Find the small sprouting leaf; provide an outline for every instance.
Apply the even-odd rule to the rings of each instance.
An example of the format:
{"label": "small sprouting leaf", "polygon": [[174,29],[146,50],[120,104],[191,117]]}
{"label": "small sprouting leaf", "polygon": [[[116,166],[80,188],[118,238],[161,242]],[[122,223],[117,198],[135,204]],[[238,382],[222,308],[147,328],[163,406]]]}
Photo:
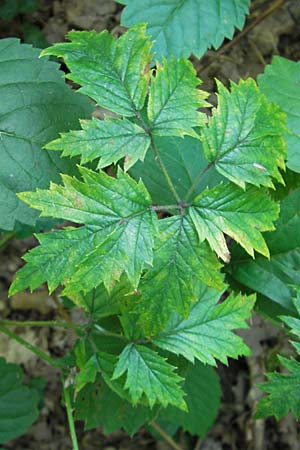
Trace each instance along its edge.
{"label": "small sprouting leaf", "polygon": [[[85,226],[75,230],[71,228],[49,234],[50,238],[46,238],[47,244],[44,250],[34,249],[28,256],[28,269],[24,268],[20,275],[21,279],[17,277],[11,288],[12,294],[25,287],[27,282],[25,276],[30,274],[27,285],[34,288],[46,280],[50,282],[49,288],[53,290],[58,284],[63,283],[68,285],[65,291],[66,295],[79,291],[87,292],[103,282],[109,290],[125,271],[132,285],[136,286],[145,265],[152,264],[154,236],[157,218],[151,209],[151,199],[142,182],[137,183],[126,174],[119,170],[117,178],[112,178],[103,172],[97,173],[81,167],[82,181],[69,177],[63,177],[65,185],[61,187],[52,183],[50,190],[38,190],[32,193],[24,193],[20,195],[29,205],[42,211],[41,215],[52,216],[84,224]],[[74,247],[63,253],[62,246],[66,249],[70,244],[70,237],[77,241]],[[62,266],[61,273],[57,268],[53,268],[56,263]],[[57,254],[61,254],[61,261],[56,262]],[[72,266],[64,268],[70,264],[71,257]]]}
{"label": "small sprouting leaf", "polygon": [[255,301],[255,296],[230,295],[223,303],[217,304],[220,297],[220,292],[210,288],[203,289],[198,302],[193,305],[189,317],[184,320],[177,314],[172,315],[170,321],[165,330],[156,336],[153,341],[157,346],[173,353],[181,355],[193,363],[195,358],[206,364],[216,365],[215,359],[218,359],[225,364],[227,364],[227,357],[236,358],[242,355],[249,355],[249,350],[240,337],[233,333],[232,330],[247,327],[246,320],[250,317]]}
{"label": "small sprouting leaf", "polygon": [[145,34],[145,25],[134,26],[117,40],[105,30],[99,34],[94,31],[70,31],[67,36],[71,42],[65,43],[59,43],[47,49],[43,50],[42,54],[63,57],[71,73],[66,77],[81,85],[80,91],[94,99],[98,105],[124,116],[135,116],[136,112],[142,109],[147,92],[148,81],[151,73],[147,68],[151,58],[150,53],[151,44]]}
{"label": "small sprouting leaf", "polygon": [[277,219],[279,212],[279,207],[271,199],[264,190],[259,190],[253,187],[245,191],[231,183],[226,184],[220,184],[211,190],[207,189],[197,196],[194,200],[189,212],[195,226],[198,232],[200,241],[207,239],[211,247],[224,261],[229,262],[230,255],[224,235],[224,233],[236,241],[252,256],[254,256],[254,250],[269,258],[269,251],[261,232],[274,229],[273,221]]}
{"label": "small sprouting leaf", "polygon": [[174,216],[159,221],[159,230],[155,245],[154,260],[153,268],[149,269],[140,282],[139,289],[141,296],[138,300],[137,309],[140,315],[139,322],[146,334],[151,335],[164,328],[172,311],[176,310],[186,317],[190,310],[191,302],[197,299],[197,286],[204,284],[215,287],[221,291],[224,287],[220,271],[221,265],[206,243],[199,244],[197,233],[190,219],[182,216]]}
{"label": "small sprouting leaf", "polygon": [[258,83],[261,90],[270,101],[277,103],[286,114],[288,124],[289,132],[284,135],[288,146],[287,167],[296,172],[300,172],[300,93],[300,62],[295,62],[279,56],[274,56],[270,65],[266,66],[264,74],[258,76]]}
{"label": "small sprouting leaf", "polygon": [[209,47],[219,48],[225,37],[232,39],[235,27],[242,29],[250,2],[249,0],[216,0],[212,1],[202,0],[168,0],[164,2],[160,0],[144,0],[141,8],[141,0],[118,0],[126,5],[121,18],[121,23],[128,27],[140,22],[147,22],[147,33],[155,42],[154,49],[156,58],[161,60],[163,56],[169,57],[169,55],[189,57],[191,53],[198,57],[202,56]]}
{"label": "small sprouting leaf", "polygon": [[39,396],[36,390],[27,387],[22,384],[23,380],[23,373],[21,367],[14,364],[7,363],[3,358],[0,358],[0,443],[4,443],[26,432],[27,430],[38,417],[38,408]]}
{"label": "small sprouting leaf", "polygon": [[73,156],[80,155],[82,165],[92,160],[100,158],[98,168],[104,167],[116,162],[125,157],[124,169],[127,170],[139,160],[143,161],[147,150],[150,144],[150,138],[143,129],[126,119],[121,120],[119,119],[106,118],[105,120],[94,119],[90,121],[81,122],[82,130],[69,132],[61,135],[61,138],[54,140],[45,147],[50,150],[62,150],[62,156]]}
{"label": "small sprouting leaf", "polygon": [[145,346],[134,344],[128,344],[123,351],[120,356],[113,375],[113,380],[117,379],[127,372],[125,386],[129,391],[133,405],[137,404],[141,399],[144,394],[151,408],[157,403],[162,404],[165,408],[169,403],[183,410],[186,410],[186,405],[183,399],[184,393],[178,384],[183,380],[180,376],[174,373],[175,367],[171,365],[161,356],[156,352]]}
{"label": "small sprouting leaf", "polygon": [[249,78],[245,81],[241,80],[238,85],[231,82],[231,93],[218,81],[218,106],[209,122],[207,127],[202,129],[204,152],[209,163],[214,164],[219,173],[244,189],[247,182],[257,186],[274,187],[272,179],[284,183],[279,170],[285,168],[286,147],[283,135],[286,131],[285,116],[276,105],[268,103],[264,95],[260,93],[255,81]]}
{"label": "small sprouting leaf", "polygon": [[164,60],[163,65],[159,65],[157,69],[155,78],[153,78],[151,84],[147,111],[151,129],[154,135],[165,136],[182,136],[186,134],[193,136],[197,136],[193,128],[203,124],[206,116],[202,113],[198,112],[199,108],[209,105],[204,101],[208,94],[196,88],[202,82],[196,77],[196,72],[191,62],[183,59],[177,60],[173,57],[170,61]]}

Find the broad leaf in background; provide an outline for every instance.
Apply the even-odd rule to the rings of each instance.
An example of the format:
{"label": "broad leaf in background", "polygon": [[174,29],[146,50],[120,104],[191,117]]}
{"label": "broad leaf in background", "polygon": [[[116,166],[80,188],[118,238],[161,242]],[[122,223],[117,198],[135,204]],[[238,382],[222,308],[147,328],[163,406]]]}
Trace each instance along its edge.
{"label": "broad leaf in background", "polygon": [[[172,137],[155,137],[154,141],[163,162],[180,198],[185,198],[194,181],[205,168],[207,165],[207,161],[204,156],[201,141],[186,135],[184,138]],[[152,198],[154,203],[161,204],[173,204],[174,198],[161,171],[154,152],[148,151],[144,163],[138,162],[130,169],[130,173],[137,179],[141,177]],[[206,171],[196,184],[194,190],[195,194],[199,194],[205,187],[213,187],[221,180],[221,176],[213,166],[210,170]]]}
{"label": "broad leaf in background", "polygon": [[47,49],[43,50],[42,55],[50,55],[63,57],[71,73],[66,77],[81,85],[80,91],[94,99],[97,104],[118,114],[126,116],[135,116],[137,111],[142,109],[147,92],[148,81],[151,73],[147,68],[151,58],[149,52],[152,45],[144,34],[146,26],[140,25],[131,29],[117,40],[106,30],[100,33],[93,31],[70,31],[67,36],[71,42],[57,44]]}
{"label": "broad leaf in background", "polygon": [[0,443],[4,443],[11,439],[21,435],[27,431],[27,430],[38,417],[38,408],[39,396],[36,390],[23,385],[23,372],[20,366],[8,363],[2,358],[0,358]]}
{"label": "broad leaf in background", "polygon": [[191,62],[183,59],[176,60],[174,57],[169,61],[164,59],[163,64],[158,66],[156,70],[156,75],[151,82],[147,112],[151,130],[154,135],[163,136],[182,136],[186,134],[193,136],[198,136],[192,127],[197,127],[204,123],[206,116],[198,111],[198,109],[209,105],[205,102],[208,94],[196,88],[201,83]]}
{"label": "broad leaf in background", "polygon": [[255,260],[250,259],[246,254],[237,248],[233,248],[232,255],[232,262],[228,268],[228,270],[235,280],[253,290],[262,294],[269,299],[269,301],[277,303],[288,310],[294,311],[294,307],[292,302],[293,290],[292,285],[300,285],[300,235],[299,231],[300,227],[300,191],[298,188],[282,201],[280,216],[278,220],[275,224],[276,230],[270,233],[264,234],[270,253],[270,260],[257,255]]}
{"label": "broad leaf in background", "polygon": [[[275,372],[267,374],[268,381],[259,385],[262,390],[270,395],[261,398],[257,405],[256,418],[262,418],[273,414],[278,420],[290,411],[297,420],[300,414],[300,393],[299,389],[300,379],[300,363],[293,358],[286,358],[282,356],[278,356],[279,361],[285,369],[287,369],[288,373],[281,373]],[[290,333],[299,338],[300,332],[300,296],[298,292],[294,302],[297,313],[297,317],[283,316],[281,318],[286,325],[290,328]],[[298,355],[300,355],[300,343],[291,341]]]}
{"label": "broad leaf in background", "polygon": [[[137,285],[144,266],[152,263],[154,239],[157,218],[151,209],[151,199],[142,182],[137,183],[119,169],[118,178],[112,178],[103,172],[97,173],[85,168],[80,168],[84,182],[68,176],[63,176],[64,186],[52,184],[50,190],[40,190],[19,195],[31,206],[42,211],[41,215],[51,216],[87,225],[77,229],[68,228],[62,231],[54,231],[46,237],[46,248],[34,249],[28,256],[28,265],[22,269],[11,287],[11,295],[28,286],[33,289],[46,280],[51,291],[68,279],[68,284],[64,293],[68,295],[79,291],[88,292],[103,282],[107,289],[111,288],[124,271],[133,286]],[[57,261],[58,253],[62,257]]]}
{"label": "broad leaf in background", "polygon": [[139,160],[143,161],[147,150],[150,144],[150,138],[143,129],[126,119],[122,119],[124,120],[107,118],[106,120],[93,119],[92,121],[81,122],[82,130],[78,131],[72,131],[62,135],[60,139],[56,139],[45,147],[50,150],[62,150],[62,156],[71,156],[81,155],[81,164],[100,158],[98,169],[109,165],[109,164],[118,162],[121,158],[125,157],[124,169],[127,170]]}
{"label": "broad leaf in background", "polygon": [[158,424],[162,420],[173,424],[183,428],[184,431],[187,431],[193,435],[197,435],[201,437],[205,437],[209,428],[211,427],[217,415],[220,404],[221,390],[219,378],[215,370],[196,361],[195,365],[190,364],[186,373],[183,388],[186,394],[185,400],[189,411],[185,412],[171,406],[166,409],[161,411],[157,420]]}
{"label": "broad leaf in background", "polygon": [[277,103],[286,114],[290,132],[285,135],[288,147],[287,167],[296,172],[300,172],[300,62],[295,62],[278,56],[273,57],[271,65],[266,66],[264,74],[258,76],[258,83],[261,90],[267,97],[270,100]]}
{"label": "broad leaf in background", "polygon": [[222,183],[212,189],[206,189],[194,199],[193,203],[189,210],[190,215],[199,235],[200,242],[206,239],[209,243],[212,249],[227,263],[230,259],[230,255],[225,238],[224,233],[229,236],[237,242],[253,257],[255,250],[269,258],[269,251],[261,232],[274,229],[273,222],[277,219],[279,211],[279,207],[268,195],[264,190],[259,190],[252,187],[245,191],[235,185],[230,183],[226,184]]}
{"label": "broad leaf in background", "polygon": [[158,353],[143,345],[132,344],[128,344],[123,351],[120,356],[113,375],[113,380],[117,379],[127,372],[124,389],[128,389],[133,405],[136,405],[144,395],[148,402],[151,409],[156,402],[165,407],[169,404],[171,404],[182,410],[186,410],[186,405],[183,398],[184,394],[179,384],[183,380],[180,376],[174,372],[175,367],[170,364],[161,356]]}
{"label": "broad leaf in background", "polygon": [[219,48],[225,37],[230,39],[233,35],[235,26],[240,29],[243,27],[250,2],[249,0],[217,0],[213,1],[201,0],[166,0],[162,4],[161,0],[144,0],[141,8],[140,0],[123,0],[119,3],[126,5],[121,17],[121,24],[128,27],[140,22],[147,22],[147,33],[155,43],[153,49],[155,53],[155,58],[161,61],[163,56],[169,57],[173,55],[177,58],[181,56],[189,57],[191,53],[198,57],[202,56],[209,47]]}
{"label": "broad leaf in background", "polygon": [[2,0],[0,7],[0,17],[5,20],[9,21],[19,14],[24,14],[33,12],[37,10],[39,6],[38,4],[38,0]]}
{"label": "broad leaf in background", "polygon": [[75,419],[80,420],[84,420],[85,424],[85,429],[87,430],[101,426],[105,434],[109,434],[122,428],[131,436],[142,426],[146,423],[152,421],[157,413],[156,409],[151,409],[141,405],[132,406],[129,402],[121,398],[117,395],[98,377],[95,383],[89,383],[81,390],[76,398],[75,407]]}
{"label": "broad leaf in background", "polygon": [[137,309],[140,315],[139,322],[146,334],[151,335],[164,328],[172,312],[177,311],[185,317],[189,314],[191,302],[197,300],[197,286],[204,284],[223,290],[224,286],[220,271],[221,265],[214,254],[206,243],[199,244],[197,232],[189,218],[177,215],[159,221],[159,229],[155,244],[153,268],[149,269],[139,285],[141,296],[138,300]]}
{"label": "broad leaf in background", "polygon": [[199,301],[193,305],[189,317],[184,320],[174,312],[165,330],[153,339],[154,344],[163,349],[184,357],[193,363],[195,358],[206,364],[216,365],[216,358],[227,365],[227,357],[236,358],[242,355],[249,355],[249,348],[244,344],[241,338],[231,331],[235,329],[247,328],[246,320],[250,317],[255,301],[255,296],[230,295],[227,299],[220,304],[217,304],[221,293],[211,288],[202,288],[202,292],[199,296]]}
{"label": "broad leaf in background", "polygon": [[16,221],[33,226],[38,216],[37,212],[31,209],[17,198],[15,194],[21,191],[48,187],[50,181],[60,182],[60,173],[74,173],[75,167],[73,160],[62,160],[59,155],[41,149],[43,145],[58,136],[59,132],[79,127],[78,118],[86,118],[91,111],[91,106],[87,99],[74,93],[64,82],[58,64],[50,62],[46,59],[38,59],[39,51],[26,44],[21,44],[16,38],[1,39],[0,46],[0,61],[1,65],[0,80],[0,156],[1,160],[0,173],[0,229],[12,230]]}
{"label": "broad leaf in background", "polygon": [[218,81],[218,105],[209,121],[208,126],[203,128],[202,132],[204,153],[210,164],[214,164],[216,168],[222,175],[243,188],[248,183],[258,186],[274,187],[272,180],[283,183],[279,169],[284,169],[286,156],[286,146],[283,135],[286,130],[284,115],[276,105],[268,103],[264,95],[260,93],[255,81],[250,78],[245,81],[241,80],[237,85],[231,81],[231,93]]}

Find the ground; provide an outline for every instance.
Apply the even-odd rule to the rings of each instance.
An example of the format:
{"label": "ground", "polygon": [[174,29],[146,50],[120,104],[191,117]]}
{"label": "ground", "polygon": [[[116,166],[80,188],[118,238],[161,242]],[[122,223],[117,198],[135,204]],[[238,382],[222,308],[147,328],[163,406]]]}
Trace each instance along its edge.
{"label": "ground", "polygon": [[[228,368],[221,365],[217,368],[222,379],[223,403],[215,424],[205,439],[201,441],[182,433],[178,436],[181,449],[208,450],[300,450],[300,427],[289,415],[278,423],[273,419],[254,421],[252,416],[259,393],[255,387],[256,383],[262,381],[267,362],[272,359],[275,348],[286,346],[286,339],[270,324],[255,316],[250,330],[242,334],[252,350],[252,356],[235,361],[231,361]],[[204,82],[202,88],[211,92],[215,90],[215,77],[227,85],[229,79],[236,81],[250,76],[255,78],[271,60],[272,56],[277,54],[295,60],[300,60],[300,0],[274,1],[257,0],[252,2],[251,13],[246,26],[252,29],[243,35],[237,32],[233,41],[224,43],[219,51],[210,51],[200,60],[192,59],[200,77]],[[17,36],[44,44],[62,41],[68,29],[95,29],[99,31],[106,28],[117,34],[123,31],[118,22],[122,7],[109,0],[41,0],[39,11],[26,15],[20,15],[11,21],[0,21],[0,37]],[[27,376],[43,376],[46,380],[45,397],[40,417],[26,435],[7,444],[5,448],[13,450],[67,450],[71,448],[65,412],[60,402],[60,381],[58,372],[50,368],[31,354],[26,352],[13,342],[1,336],[0,345],[0,355],[22,364]],[[36,243],[33,237],[22,240],[12,239],[3,244],[0,254],[0,317],[21,320],[50,320],[62,313],[56,299],[48,296],[46,289],[41,289],[34,294],[23,293],[9,300],[6,292],[17,269],[22,263],[20,257]],[[79,438],[81,450],[151,450],[166,450],[170,448],[165,442],[156,440],[143,429],[131,439],[121,431],[105,437],[100,430],[85,432],[79,423]],[[74,337],[69,331],[42,329],[16,329],[18,333],[54,356],[62,356],[72,344]],[[268,13],[265,19],[261,21],[267,9]],[[211,102],[217,100],[212,93]]]}

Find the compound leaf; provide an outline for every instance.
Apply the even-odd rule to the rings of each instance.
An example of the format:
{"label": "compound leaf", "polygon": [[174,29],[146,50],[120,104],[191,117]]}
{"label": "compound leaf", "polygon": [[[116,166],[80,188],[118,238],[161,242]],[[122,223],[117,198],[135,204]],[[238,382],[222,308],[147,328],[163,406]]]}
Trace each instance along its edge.
{"label": "compound leaf", "polygon": [[71,72],[66,77],[81,85],[80,91],[94,99],[98,105],[124,116],[135,116],[137,110],[141,110],[145,100],[150,72],[147,68],[151,58],[149,53],[151,45],[144,33],[145,26],[139,25],[132,28],[117,40],[105,30],[99,34],[94,31],[72,31],[68,33],[68,37],[71,42],[65,43],[59,43],[47,49],[43,50],[42,54],[63,57]]}
{"label": "compound leaf", "polygon": [[119,357],[119,360],[115,368],[112,379],[114,380],[126,373],[125,389],[128,389],[133,405],[137,404],[144,395],[147,399],[151,409],[157,401],[165,407],[170,403],[182,410],[186,410],[186,405],[183,399],[184,393],[178,384],[183,380],[180,376],[174,373],[175,367],[169,364],[164,358],[154,351],[143,345],[132,344],[128,344]]}
{"label": "compound leaf", "polygon": [[98,168],[104,167],[116,162],[125,157],[124,169],[127,170],[136,163],[139,159],[143,161],[147,150],[150,144],[150,139],[142,128],[126,119],[113,119],[108,117],[104,120],[94,119],[90,121],[81,122],[82,130],[76,131],[71,131],[65,134],[62,134],[60,138],[53,141],[45,147],[50,150],[62,150],[62,156],[75,156],[80,155],[82,165],[92,160],[100,158]]}
{"label": "compound leaf", "polygon": [[157,69],[155,78],[152,79],[147,110],[151,128],[153,134],[161,136],[182,136],[186,134],[193,136],[197,136],[193,128],[203,124],[205,117],[204,113],[197,112],[199,108],[209,105],[204,101],[208,94],[196,88],[202,82],[196,77],[196,72],[191,62],[183,59],[177,60],[173,57],[170,61],[164,60],[163,65],[159,65]]}
{"label": "compound leaf", "polygon": [[204,284],[215,287],[221,291],[224,287],[220,271],[221,265],[206,243],[199,244],[197,233],[189,217],[174,216],[159,221],[159,231],[155,246],[153,269],[149,269],[139,285],[140,298],[137,305],[140,316],[139,322],[145,332],[149,335],[153,334],[165,326],[172,311],[176,310],[186,317],[190,310],[190,305],[192,301],[197,299],[197,286]]}
{"label": "compound leaf", "polygon": [[255,296],[231,295],[223,302],[217,305],[221,293],[211,288],[203,288],[200,296],[198,302],[193,305],[188,319],[183,319],[176,313],[171,317],[170,321],[165,330],[155,337],[153,341],[158,347],[183,356],[190,361],[194,363],[195,358],[206,364],[216,365],[216,358],[227,365],[227,357],[237,358],[241,355],[249,355],[249,350],[240,337],[233,333],[232,330],[240,328],[247,328],[245,321],[250,317],[255,301]]}
{"label": "compound leaf", "polygon": [[161,0],[144,0],[142,9],[140,0],[133,0],[127,1],[122,0],[126,5],[121,18],[121,23],[127,27],[130,27],[136,23],[143,22],[147,23],[147,33],[155,43],[153,50],[156,52],[155,57],[160,60],[164,56],[168,57],[173,54],[177,59],[179,56],[188,57],[192,53],[198,57],[204,54],[207,49],[212,46],[217,49],[222,43],[225,37],[231,39],[234,32],[234,27],[242,28],[245,20],[245,16],[248,12],[249,0],[216,0],[208,2],[205,0],[167,0],[162,3]]}
{"label": "compound leaf", "polygon": [[[29,273],[29,286],[34,288],[46,279],[50,283],[48,287],[52,290],[60,283],[65,281],[68,285],[64,293],[75,293],[79,290],[87,293],[102,282],[109,290],[125,271],[132,285],[137,286],[144,264],[152,264],[153,242],[157,217],[151,210],[151,199],[142,182],[137,183],[119,169],[118,178],[112,178],[103,172],[97,173],[81,167],[82,181],[64,175],[64,187],[52,184],[50,190],[38,190],[32,193],[24,193],[19,196],[32,206],[41,210],[43,215],[48,215],[69,220],[87,225],[76,230],[70,228],[59,232],[54,232],[45,238],[46,244],[44,250],[35,250],[28,255],[28,268],[22,271],[19,279],[17,277],[11,288],[11,294],[23,288]],[[65,251],[72,242],[72,238],[76,241],[74,246]],[[61,264],[61,270],[53,268],[54,264]],[[61,254],[60,262],[56,263],[57,254]],[[64,264],[71,267],[64,269]],[[42,271],[43,266],[49,270]]]}
{"label": "compound leaf", "polygon": [[202,131],[204,152],[209,163],[214,164],[219,173],[243,188],[247,182],[257,186],[274,187],[272,178],[279,182],[283,183],[283,179],[278,169],[285,169],[286,147],[283,135],[286,130],[285,123],[285,117],[276,105],[268,103],[266,99],[260,92],[254,80],[249,79],[245,81],[241,80],[238,85],[231,82],[231,93],[218,81],[218,106],[208,124]]}
{"label": "compound leaf", "polygon": [[269,257],[269,251],[261,232],[274,229],[273,221],[277,219],[279,211],[277,204],[273,202],[264,190],[260,190],[251,187],[246,191],[230,183],[226,184],[222,183],[211,189],[207,189],[197,196],[194,200],[189,212],[190,215],[198,232],[200,241],[207,239],[211,247],[223,260],[229,262],[230,255],[223,232],[235,240],[252,256],[254,256],[254,249],[265,256]]}
{"label": "compound leaf", "polygon": [[275,55],[272,60],[272,64],[266,67],[264,74],[258,76],[258,83],[261,90],[270,101],[277,103],[286,114],[289,129],[289,133],[284,134],[288,145],[287,167],[294,171],[300,172],[300,134],[299,130],[300,126],[300,62],[295,62]]}
{"label": "compound leaf", "polygon": [[26,44],[21,44],[16,38],[1,39],[0,48],[0,61],[1,65],[0,84],[1,103],[0,108],[0,156],[1,160],[0,173],[0,229],[13,230],[16,221],[29,225],[34,226],[38,216],[37,212],[31,209],[17,198],[15,193],[26,190],[32,190],[38,187],[47,188],[50,181],[60,182],[60,172],[69,173],[75,173],[75,165],[73,160],[62,160],[59,154],[42,150],[42,146],[58,136],[59,132],[66,131],[72,128],[78,128],[78,117],[85,118],[91,113],[91,106],[89,101],[82,96],[75,94],[64,82],[57,63],[38,58],[39,51]]}
{"label": "compound leaf", "polygon": [[299,271],[300,263],[300,236],[299,232],[300,222],[300,192],[298,188],[281,202],[280,216],[275,225],[276,230],[265,234],[265,238],[270,252],[270,261],[258,255],[255,260],[250,259],[241,249],[233,248],[232,255],[232,263],[229,268],[229,271],[235,280],[253,290],[263,295],[268,298],[269,302],[274,302],[282,306],[288,310],[294,311],[294,307],[292,302],[293,290],[290,285],[300,285],[300,275]]}
{"label": "compound leaf", "polygon": [[157,420],[163,420],[178,426],[182,427],[184,431],[187,431],[193,435],[197,435],[203,438],[206,436],[208,430],[212,425],[217,415],[220,404],[221,390],[219,378],[216,372],[212,367],[204,365],[197,361],[195,364],[190,364],[185,375],[185,380],[183,385],[183,389],[186,394],[186,400],[188,411],[182,411],[170,405],[166,410],[161,411]]}
{"label": "compound leaf", "polygon": [[23,378],[23,373],[21,368],[17,365],[8,363],[2,358],[0,358],[0,443],[4,443],[26,432],[27,430],[38,417],[38,408],[39,396],[36,390],[27,387],[22,384]]}

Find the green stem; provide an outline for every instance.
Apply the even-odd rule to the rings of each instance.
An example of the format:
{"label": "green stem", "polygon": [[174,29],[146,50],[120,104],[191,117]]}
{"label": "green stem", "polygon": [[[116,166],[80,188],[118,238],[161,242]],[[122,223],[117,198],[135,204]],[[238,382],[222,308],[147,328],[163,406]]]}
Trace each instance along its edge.
{"label": "green stem", "polygon": [[17,342],[28,350],[35,354],[46,362],[55,367],[58,367],[58,365],[54,359],[52,358],[47,354],[38,348],[22,338],[12,331],[4,326],[0,324],[0,332],[4,333],[5,334],[9,337]]}
{"label": "green stem", "polygon": [[155,429],[157,433],[159,433],[164,440],[175,450],[183,450],[166,431],[161,428],[156,422],[152,422],[150,425]]}
{"label": "green stem", "polygon": [[73,450],[79,450],[78,442],[75,427],[72,411],[71,397],[70,396],[69,389],[67,388],[63,385],[63,393],[65,401],[67,413],[68,422],[73,448]]}
{"label": "green stem", "polygon": [[167,205],[151,206],[151,209],[154,211],[165,211],[174,209],[178,210],[182,210],[182,208],[187,207],[189,206],[187,205],[182,204],[178,205],[178,204],[176,205]]}
{"label": "green stem", "polygon": [[162,172],[165,178],[171,192],[178,203],[179,205],[181,202],[181,200],[177,192],[164,164],[161,158],[153,138],[151,134],[151,132],[149,132],[151,143],[152,148],[155,154],[156,159],[158,162],[160,166]]}
{"label": "green stem", "polygon": [[119,339],[120,339],[127,342],[128,340],[126,337],[121,335],[117,333],[111,332],[106,330],[100,326],[96,324],[93,324],[92,329],[100,334],[105,335],[103,336],[113,337]]}
{"label": "green stem", "polygon": [[0,325],[8,326],[21,327],[55,327],[70,328],[75,330],[80,329],[82,329],[82,326],[74,324],[70,322],[52,321],[22,321],[4,320],[0,320]]}
{"label": "green stem", "polygon": [[201,179],[204,175],[213,165],[213,163],[209,163],[198,175],[194,180],[190,188],[185,197],[185,201],[187,201],[198,185]]}
{"label": "green stem", "polygon": [[15,236],[15,232],[6,232],[8,233],[4,233],[4,235],[0,241],[0,250],[3,250],[7,245],[11,239]]}

